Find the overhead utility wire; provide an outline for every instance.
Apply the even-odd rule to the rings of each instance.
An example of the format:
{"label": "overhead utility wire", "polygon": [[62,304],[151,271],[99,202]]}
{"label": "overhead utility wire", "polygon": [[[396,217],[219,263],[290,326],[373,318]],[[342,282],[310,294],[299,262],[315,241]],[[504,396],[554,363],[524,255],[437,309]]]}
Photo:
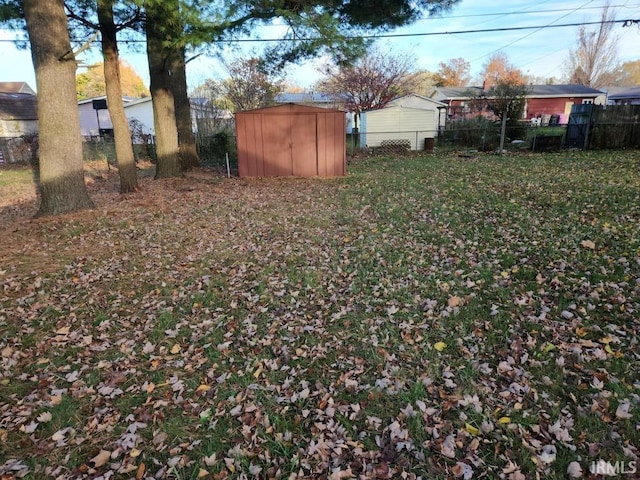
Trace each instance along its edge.
{"label": "overhead utility wire", "polygon": [[494,50],[471,61],[472,63],[488,56],[499,51],[516,43],[531,36],[547,27],[548,27],[565,18],[580,9],[585,7],[589,4],[593,2],[593,0],[589,0],[589,1],[565,14],[556,19],[543,27],[538,28],[515,40]]}
{"label": "overhead utility wire", "polygon": [[[486,33],[525,30],[547,28],[572,27],[595,25],[622,23],[624,28],[634,25],[640,25],[640,19],[626,19],[624,20],[596,21],[592,22],[585,22],[561,24],[553,24],[541,26],[499,27],[501,28],[482,29],[434,32],[429,32],[398,34],[355,35],[353,36],[344,36],[347,38],[371,39],[382,38],[395,38],[425,36],[435,36],[461,34]],[[236,43],[259,42],[301,41],[308,41],[317,40],[317,38],[308,37],[310,38],[284,38],[250,39],[218,40],[212,43]]]}
{"label": "overhead utility wire", "polygon": [[[556,13],[570,11],[575,11],[576,9],[571,8],[564,8],[560,9],[525,10],[521,10],[510,12],[480,13],[476,14],[456,15],[444,15],[441,17],[435,16],[423,17],[418,21],[430,21],[445,20],[457,18],[472,18],[494,16],[503,16],[540,13]],[[628,1],[624,4],[620,5],[610,5],[609,8],[625,8],[630,9],[639,7],[640,4],[628,5]],[[602,6],[587,7],[583,6],[577,9],[578,10],[582,11],[587,10],[602,9]]]}
{"label": "overhead utility wire", "polygon": [[[634,25],[640,26],[640,19],[624,19],[620,20],[585,22],[558,24],[554,24],[539,26],[504,27],[498,28],[450,31],[395,34],[355,35],[347,35],[343,38],[360,39],[395,38],[429,36],[435,36],[464,34],[485,33],[526,30],[546,28],[574,27],[583,26],[621,23],[624,28]],[[316,37],[298,37],[296,38],[236,39],[214,40],[210,43],[250,43],[283,42],[312,41],[320,39]],[[147,40],[119,40],[119,43],[145,43]],[[0,42],[23,42],[26,40],[16,39],[0,39]]]}

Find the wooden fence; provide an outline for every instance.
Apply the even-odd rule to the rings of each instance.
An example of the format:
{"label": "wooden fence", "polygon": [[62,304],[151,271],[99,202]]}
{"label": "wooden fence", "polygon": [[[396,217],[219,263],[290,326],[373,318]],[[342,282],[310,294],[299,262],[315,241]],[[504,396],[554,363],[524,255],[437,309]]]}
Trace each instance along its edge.
{"label": "wooden fence", "polygon": [[640,105],[578,105],[573,107],[570,117],[565,140],[565,145],[586,149],[640,148]]}

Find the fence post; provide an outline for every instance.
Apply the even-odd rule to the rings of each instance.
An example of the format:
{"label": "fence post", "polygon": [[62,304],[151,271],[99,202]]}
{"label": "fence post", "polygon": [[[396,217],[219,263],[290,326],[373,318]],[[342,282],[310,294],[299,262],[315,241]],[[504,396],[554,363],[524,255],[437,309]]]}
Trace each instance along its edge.
{"label": "fence post", "polygon": [[507,116],[505,111],[503,114],[501,129],[500,140],[499,154],[503,153],[505,134],[506,134],[506,128]]}
{"label": "fence post", "polygon": [[589,141],[589,136],[591,132],[590,130],[592,120],[593,112],[593,104],[589,106],[589,113],[588,120],[586,124],[583,148],[581,149],[584,151],[588,149]]}

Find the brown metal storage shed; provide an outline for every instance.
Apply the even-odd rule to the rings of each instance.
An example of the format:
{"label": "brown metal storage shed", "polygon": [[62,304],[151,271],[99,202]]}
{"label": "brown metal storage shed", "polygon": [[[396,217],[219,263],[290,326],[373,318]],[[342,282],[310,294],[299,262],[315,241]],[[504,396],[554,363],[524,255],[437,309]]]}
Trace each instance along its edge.
{"label": "brown metal storage shed", "polygon": [[317,176],[328,177],[345,175],[346,147],[345,113],[341,111],[289,103],[271,107],[235,113],[238,154],[239,176],[246,177],[294,176],[307,177]]}

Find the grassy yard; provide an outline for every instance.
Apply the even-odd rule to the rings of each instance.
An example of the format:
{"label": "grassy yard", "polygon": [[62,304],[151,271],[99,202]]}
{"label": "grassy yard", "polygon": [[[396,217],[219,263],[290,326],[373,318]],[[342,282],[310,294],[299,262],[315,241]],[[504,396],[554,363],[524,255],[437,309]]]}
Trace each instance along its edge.
{"label": "grassy yard", "polygon": [[599,478],[589,473],[590,465],[632,472],[640,441],[640,151],[463,158],[454,155],[404,159],[378,158],[355,161],[346,179],[226,179],[202,172],[168,182],[142,178],[143,192],[119,199],[113,169],[91,185],[96,211],[34,220],[14,214],[4,221],[3,249],[0,255],[0,478],[53,478],[317,478],[530,479]]}

